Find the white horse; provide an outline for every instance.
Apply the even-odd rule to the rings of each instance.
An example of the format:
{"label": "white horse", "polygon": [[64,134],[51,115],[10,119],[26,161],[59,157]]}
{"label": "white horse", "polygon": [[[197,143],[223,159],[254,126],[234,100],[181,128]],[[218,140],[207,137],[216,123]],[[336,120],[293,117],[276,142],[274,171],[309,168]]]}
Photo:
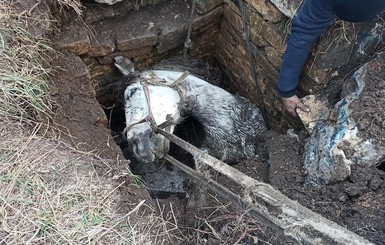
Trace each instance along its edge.
{"label": "white horse", "polygon": [[170,142],[160,134],[155,134],[152,127],[167,124],[166,129],[172,133],[175,127],[181,120],[182,116],[191,116],[201,123],[204,129],[203,147],[208,149],[210,155],[229,163],[236,163],[255,155],[257,140],[266,129],[262,114],[259,108],[246,99],[232,94],[197,77],[182,72],[161,70],[151,70],[138,73],[134,71],[131,61],[121,56],[115,58],[115,64],[125,76],[125,80],[128,85],[124,93],[126,126],[124,133],[135,157],[139,160],[145,162],[152,162],[163,157],[169,150]]}

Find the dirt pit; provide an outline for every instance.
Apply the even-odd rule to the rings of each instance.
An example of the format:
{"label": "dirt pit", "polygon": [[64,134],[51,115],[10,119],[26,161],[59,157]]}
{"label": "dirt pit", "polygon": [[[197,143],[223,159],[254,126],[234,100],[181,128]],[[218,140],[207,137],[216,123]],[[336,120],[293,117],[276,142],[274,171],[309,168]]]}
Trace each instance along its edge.
{"label": "dirt pit", "polygon": [[[347,179],[338,183],[333,183],[321,188],[313,188],[304,185],[306,174],[302,165],[302,161],[304,145],[308,136],[303,130],[289,134],[280,134],[273,132],[267,132],[265,139],[265,147],[260,149],[260,153],[253,158],[233,166],[251,177],[270,184],[292,199],[297,201],[312,210],[364,237],[377,244],[385,244],[385,213],[384,209],[385,191],[385,173],[383,164],[378,167],[353,167],[351,176]],[[119,109],[113,112],[108,108],[111,101],[100,95],[111,93],[112,84],[95,90],[94,81],[109,81],[117,71],[111,65],[101,58],[102,53],[91,56],[89,49],[87,54],[69,54],[56,60],[53,64],[62,67],[67,72],[56,75],[56,86],[51,88],[51,92],[57,103],[59,110],[54,120],[56,124],[63,126],[63,130],[69,132],[63,137],[76,145],[90,149],[102,149],[102,155],[109,158],[122,157],[113,139],[114,135],[109,134],[109,129],[119,132],[123,125],[111,124],[112,113],[119,113]],[[179,243],[187,244],[295,244],[295,242],[278,234],[263,224],[248,218],[242,212],[229,205],[227,201],[219,198],[213,193],[209,193],[207,206],[199,208],[191,204],[189,198],[179,196],[159,201],[161,203],[168,203],[173,205],[179,224],[185,235],[185,240]],[[137,194],[131,191],[132,180],[127,180],[127,185],[121,186],[122,198],[120,208],[122,212],[129,210],[132,206],[132,200],[137,200]],[[148,60],[154,63],[166,56],[171,56],[180,51],[180,47],[175,50],[162,52],[162,55],[154,56],[152,48],[148,54],[143,54],[147,59],[141,60],[142,56],[135,57],[142,67],[149,67]],[[236,184],[232,185],[219,174],[213,177],[220,183],[231,188],[236,188]],[[95,98],[98,97],[105,110],[103,111]],[[93,80],[89,79],[89,70],[94,72]],[[102,166],[98,166],[98,171],[105,172]],[[384,104],[375,104],[383,110]],[[109,45],[108,41],[104,47],[108,49]],[[190,198],[195,194],[189,193]],[[75,31],[76,27],[69,32]]]}

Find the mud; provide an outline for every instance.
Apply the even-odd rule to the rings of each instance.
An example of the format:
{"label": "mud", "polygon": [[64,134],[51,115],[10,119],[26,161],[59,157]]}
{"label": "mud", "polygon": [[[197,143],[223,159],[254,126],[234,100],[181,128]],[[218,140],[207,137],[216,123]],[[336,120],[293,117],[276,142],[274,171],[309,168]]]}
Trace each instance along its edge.
{"label": "mud", "polygon": [[[312,210],[365,237],[376,244],[385,244],[385,168],[383,163],[378,167],[356,167],[352,169],[352,175],[346,180],[336,183],[332,183],[325,187],[316,189],[304,185],[306,174],[302,165],[302,155],[307,135],[303,131],[280,135],[273,132],[267,132],[265,140],[266,148],[260,149],[260,154],[249,160],[233,166],[254,178],[273,185],[286,195]],[[87,77],[87,71],[79,57],[69,54],[56,58],[52,65],[60,68],[62,72],[54,75],[55,84],[50,87],[52,96],[57,105],[53,120],[55,125],[59,125],[62,130],[62,138],[80,150],[92,151],[96,150],[99,155],[118,160],[116,164],[95,166],[100,174],[116,178],[116,183],[126,183],[119,187],[122,198],[120,207],[122,212],[129,210],[140,200],[149,197],[143,189],[139,189],[132,179],[124,175],[129,165],[128,161],[124,161],[122,154],[116,146],[110,133],[111,126],[108,121],[109,111],[106,116],[95,98],[96,93],[92,83]],[[242,212],[228,205],[225,200],[220,200],[211,193],[206,207],[198,209],[193,206],[186,207],[186,200],[180,200],[176,198],[160,201],[164,203],[174,203],[177,216],[181,222],[180,227],[188,226],[185,230],[187,234],[191,234],[191,241],[183,244],[231,244],[236,242],[246,244],[296,244],[257,221],[248,219]],[[383,93],[385,86],[384,81],[373,75],[373,80],[379,81],[369,86],[363,99],[352,104],[356,109],[356,117],[361,127],[367,129],[366,133],[381,139],[385,138],[384,125],[384,116],[385,106]],[[227,182],[220,176],[213,176],[221,183]],[[385,67],[378,67],[380,71]]]}

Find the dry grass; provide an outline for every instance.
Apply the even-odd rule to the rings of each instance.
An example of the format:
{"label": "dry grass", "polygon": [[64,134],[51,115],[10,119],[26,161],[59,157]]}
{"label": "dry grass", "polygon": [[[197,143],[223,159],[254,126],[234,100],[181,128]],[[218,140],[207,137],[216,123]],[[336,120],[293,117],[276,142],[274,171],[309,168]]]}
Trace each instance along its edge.
{"label": "dry grass", "polygon": [[143,202],[139,202],[125,215],[119,214],[116,210],[121,198],[117,188],[124,183],[124,179],[117,185],[112,181],[116,176],[108,177],[100,176],[94,168],[98,161],[103,161],[103,164],[112,165],[113,161],[97,158],[94,154],[78,152],[70,149],[62,143],[38,136],[39,126],[35,127],[30,135],[25,128],[29,126],[19,124],[15,127],[13,122],[4,123],[4,120],[0,125],[2,129],[0,133],[2,139],[0,146],[0,243],[15,244],[148,244],[160,241],[159,244],[176,240],[177,236],[173,235],[178,228],[175,222],[175,217],[168,215],[169,219],[164,219],[162,215],[156,215],[154,210]]}
{"label": "dry grass", "polygon": [[273,230],[253,219],[226,201],[222,200],[210,193],[208,198],[210,203],[209,207],[200,208],[195,214],[193,228],[188,227],[190,237],[189,239],[194,244],[278,244],[277,239],[279,239]]}
{"label": "dry grass", "polygon": [[[0,5],[0,207],[0,244],[168,244],[180,239],[175,216],[167,214],[158,215],[156,210],[145,202],[139,200],[131,202],[132,209],[124,210],[116,206],[121,203],[122,197],[119,188],[127,180],[132,177],[128,170],[119,172],[118,176],[100,175],[100,170],[96,171],[95,166],[106,166],[106,172],[110,171],[107,166],[120,164],[115,161],[102,159],[93,152],[79,152],[69,147],[59,140],[48,138],[43,131],[46,127],[39,123],[36,116],[43,114],[50,117],[52,105],[48,95],[50,83],[49,75],[51,71],[42,64],[49,62],[49,53],[55,52],[46,41],[27,32],[26,23],[30,20],[39,23],[47,20],[39,20],[37,16],[30,16],[32,9],[17,14],[12,7],[13,1],[1,0]],[[79,0],[56,0],[60,6],[73,8],[80,16],[82,8]],[[43,1],[38,1],[32,8],[36,8]],[[128,212],[123,214],[118,212]]]}
{"label": "dry grass", "polygon": [[0,115],[3,117],[7,115],[14,115],[26,118],[33,118],[38,113],[50,113],[51,107],[46,95],[49,81],[48,76],[48,70],[43,67],[44,53],[51,50],[49,46],[42,40],[37,39],[27,32],[25,27],[19,20],[13,9],[11,1],[2,1],[0,4],[0,96]]}

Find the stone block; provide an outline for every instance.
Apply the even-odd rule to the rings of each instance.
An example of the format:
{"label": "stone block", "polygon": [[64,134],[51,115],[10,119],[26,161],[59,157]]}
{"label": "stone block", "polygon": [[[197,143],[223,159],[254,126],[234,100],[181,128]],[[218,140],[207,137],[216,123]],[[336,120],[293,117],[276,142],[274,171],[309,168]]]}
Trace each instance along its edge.
{"label": "stone block", "polygon": [[169,0],[143,0],[139,1],[135,0],[127,1],[127,0],[115,4],[111,6],[99,4],[95,4],[91,3],[90,4],[84,3],[85,9],[85,15],[84,19],[86,23],[93,23],[104,20],[108,18],[113,18],[126,15],[126,14],[130,14],[141,7],[150,6],[163,2],[167,1]]}
{"label": "stone block", "polygon": [[270,2],[276,6],[280,11],[288,17],[291,18],[293,18],[302,2],[304,1],[302,0],[270,0]]}
{"label": "stone block", "polygon": [[190,51],[191,56],[199,58],[211,57],[213,56],[216,49],[216,45],[213,43],[209,43],[204,45],[196,47],[195,47],[192,49]]}
{"label": "stone block", "polygon": [[306,63],[303,70],[307,76],[308,75],[315,83],[320,84],[326,84],[330,79],[332,75],[334,69],[330,68],[331,69],[326,69],[319,66],[314,62],[314,58],[310,58]]}
{"label": "stone block", "polygon": [[257,46],[262,47],[267,46],[268,44],[266,40],[262,37],[260,32],[255,29],[255,28],[250,26],[249,29],[249,38],[252,43]]}
{"label": "stone block", "polygon": [[82,25],[75,22],[73,22],[69,25],[63,27],[59,35],[53,38],[53,42],[56,48],[60,50],[67,50],[76,55],[84,54],[88,52],[90,47],[90,41],[89,37],[87,33],[87,29]]}
{"label": "stone block", "polygon": [[224,2],[222,1],[224,0],[209,0],[211,1],[203,0],[196,0],[196,10],[199,14],[203,14],[207,13],[217,7]]}
{"label": "stone block", "polygon": [[283,39],[280,34],[276,31],[276,27],[272,24],[268,23],[261,17],[256,13],[250,13],[249,19],[249,23],[251,27],[255,29],[256,32],[260,34],[269,44],[278,50],[278,51],[283,53],[285,48],[284,44]]}
{"label": "stone block", "polygon": [[278,73],[279,73],[277,68],[273,66],[267,58],[266,56],[265,49],[261,48],[258,47],[252,44],[251,43],[251,47],[254,59],[256,64],[262,67],[263,72],[265,76],[274,81],[278,81]]}
{"label": "stone block", "polygon": [[217,54],[220,56],[225,60],[226,60],[226,69],[239,74],[251,74],[250,65],[246,53],[242,54],[243,53],[238,50],[239,46],[236,46],[232,45],[228,42],[226,40],[223,36],[219,36],[218,39],[217,43],[219,50],[222,50]]}
{"label": "stone block", "polygon": [[232,44],[230,45],[238,46],[239,51],[243,54],[246,54],[246,51],[245,42],[241,35],[241,33],[235,29],[233,27],[228,21],[224,20],[222,22],[222,28],[220,32],[219,36],[223,36],[223,42],[227,42]]}
{"label": "stone block", "polygon": [[192,39],[192,44],[193,48],[201,46],[209,43],[213,43],[217,38],[219,33],[219,25],[215,24],[217,25],[213,25],[204,31],[205,32],[195,34]]}
{"label": "stone block", "polygon": [[265,49],[266,57],[269,62],[277,69],[279,70],[280,69],[283,57],[283,53],[278,53],[276,49],[270,46],[266,46]]}
{"label": "stone block", "polygon": [[150,27],[154,24],[150,22],[143,24],[133,22],[131,25],[126,25],[119,30],[116,34],[116,44],[119,51],[136,50],[143,48],[147,48],[156,45],[158,42],[158,35],[155,30]]}
{"label": "stone block", "polygon": [[93,57],[104,56],[111,53],[115,50],[115,43],[114,39],[115,39],[113,32],[109,30],[97,29],[95,30],[99,30],[89,38],[91,39],[91,44],[89,49],[87,53],[89,57]]}
{"label": "stone block", "polygon": [[114,68],[114,66],[112,65],[99,65],[90,70],[90,72],[91,78],[95,78],[95,77],[103,75],[103,74],[111,72]]}
{"label": "stone block", "polygon": [[250,7],[254,8],[258,13],[262,15],[263,19],[264,19],[272,23],[277,23],[281,21],[285,18],[284,14],[278,9],[269,1],[253,0],[246,0],[249,6]]}
{"label": "stone block", "polygon": [[183,45],[187,36],[187,30],[184,25],[182,26],[176,27],[172,29],[163,30],[162,34],[159,37],[159,42],[156,48],[157,48],[158,53],[162,53],[166,51],[170,50]]}
{"label": "stone block", "polygon": [[209,26],[213,23],[215,23],[219,22],[223,12],[223,8],[224,7],[220,6],[207,13],[204,15],[195,15],[192,27],[193,31],[200,31],[198,30],[203,29],[207,26]]}
{"label": "stone block", "polygon": [[137,57],[140,56],[144,56],[150,54],[155,54],[156,52],[154,47],[145,47],[143,48],[120,52],[115,52],[102,57],[98,57],[97,59],[100,64],[104,65],[109,64],[113,64],[114,62],[114,58],[117,56],[124,56],[124,57],[132,59]]}
{"label": "stone block", "polygon": [[243,26],[241,17],[240,16],[239,10],[236,7],[235,8],[237,11],[234,10],[234,6],[235,6],[232,2],[229,3],[224,5],[224,8],[223,13],[224,19],[228,20],[228,21],[234,28],[236,30],[240,32],[243,30]]}
{"label": "stone block", "polygon": [[62,60],[67,64],[61,68],[66,71],[72,71],[69,73],[67,73],[67,77],[68,81],[69,81],[77,79],[85,79],[90,77],[90,73],[88,68],[81,59],[80,57],[74,54],[70,54],[72,55],[68,55]]}
{"label": "stone block", "polygon": [[132,60],[134,62],[136,71],[137,70],[141,70],[146,69],[151,66],[160,61],[171,56],[171,55],[182,51],[182,48],[178,48],[174,50],[169,50],[162,53],[155,52],[153,53],[141,56],[134,57]]}

